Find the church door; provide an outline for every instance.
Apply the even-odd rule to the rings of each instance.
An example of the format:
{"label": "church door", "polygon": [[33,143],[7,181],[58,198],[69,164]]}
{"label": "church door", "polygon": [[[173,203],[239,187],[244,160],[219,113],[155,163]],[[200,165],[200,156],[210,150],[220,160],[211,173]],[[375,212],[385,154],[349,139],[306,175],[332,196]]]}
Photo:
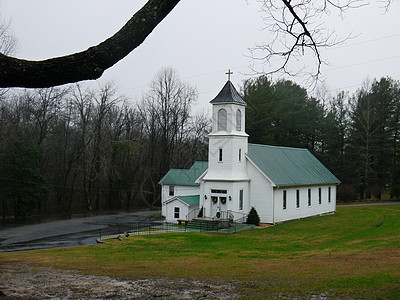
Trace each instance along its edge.
{"label": "church door", "polygon": [[211,217],[216,217],[219,212],[221,217],[226,217],[224,213],[225,212],[227,211],[227,197],[225,196],[211,196],[211,206],[212,204],[211,211]]}
{"label": "church door", "polygon": [[226,196],[223,196],[219,197],[219,210],[224,218],[226,218],[226,213],[225,213],[227,210],[227,198]]}
{"label": "church door", "polygon": [[217,212],[219,211],[218,205],[219,207],[219,201],[218,196],[211,196],[211,217],[215,217]]}

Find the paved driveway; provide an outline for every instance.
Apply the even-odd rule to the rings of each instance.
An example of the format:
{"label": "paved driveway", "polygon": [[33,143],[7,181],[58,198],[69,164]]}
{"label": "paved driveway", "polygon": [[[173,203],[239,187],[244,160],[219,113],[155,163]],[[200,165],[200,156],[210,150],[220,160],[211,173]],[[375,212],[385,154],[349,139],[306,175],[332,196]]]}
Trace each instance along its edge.
{"label": "paved driveway", "polygon": [[383,202],[381,203],[365,203],[347,204],[338,204],[337,207],[345,207],[362,206],[373,206],[390,205],[400,205],[400,202]]}
{"label": "paved driveway", "polygon": [[150,215],[158,213],[160,211],[150,211],[125,212],[85,217],[76,217],[66,220],[60,220],[36,224],[8,227],[0,227],[0,252],[40,249],[83,245],[96,244],[96,239],[100,237],[100,232],[104,233],[116,233],[126,231],[139,222],[151,219]]}

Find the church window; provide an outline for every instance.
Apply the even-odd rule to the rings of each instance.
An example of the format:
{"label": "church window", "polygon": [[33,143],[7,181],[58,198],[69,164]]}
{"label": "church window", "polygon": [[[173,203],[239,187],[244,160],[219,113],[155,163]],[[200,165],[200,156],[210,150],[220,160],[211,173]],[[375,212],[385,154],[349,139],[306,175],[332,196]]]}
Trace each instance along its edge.
{"label": "church window", "polygon": [[286,202],[287,192],[285,189],[283,192],[283,209],[286,209]]}
{"label": "church window", "polygon": [[296,192],[296,208],[299,208],[300,206],[300,190],[297,189]]}
{"label": "church window", "polygon": [[331,187],[328,187],[328,201],[330,204],[331,200]]}
{"label": "church window", "polygon": [[241,131],[241,111],[238,109],[236,113],[236,129],[237,131]]}
{"label": "church window", "polygon": [[240,163],[241,161],[241,149],[239,149],[239,157],[238,158]]}
{"label": "church window", "polygon": [[222,162],[223,156],[223,151],[222,150],[224,149],[219,149],[219,162]]}
{"label": "church window", "polygon": [[218,112],[218,131],[226,131],[227,129],[227,111],[224,109],[220,109]]}
{"label": "church window", "polygon": [[178,207],[174,207],[174,218],[179,219],[180,217],[180,208]]}
{"label": "church window", "polygon": [[169,186],[169,196],[174,196],[174,186]]}
{"label": "church window", "polygon": [[240,190],[239,199],[239,210],[243,210],[243,190]]}
{"label": "church window", "polygon": [[311,189],[308,189],[308,206],[311,206]]}
{"label": "church window", "polygon": [[227,190],[223,190],[213,189],[212,188],[211,193],[216,194],[227,194]]}
{"label": "church window", "polygon": [[319,204],[323,203],[322,202],[322,192],[320,187],[319,189]]}

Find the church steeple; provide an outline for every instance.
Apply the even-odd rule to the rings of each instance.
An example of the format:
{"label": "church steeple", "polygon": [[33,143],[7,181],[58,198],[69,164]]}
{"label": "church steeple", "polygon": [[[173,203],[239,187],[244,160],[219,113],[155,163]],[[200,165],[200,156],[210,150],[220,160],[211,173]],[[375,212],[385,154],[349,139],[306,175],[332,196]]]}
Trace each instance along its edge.
{"label": "church steeple", "polygon": [[220,104],[225,103],[235,103],[241,105],[247,106],[247,104],[239,94],[233,85],[230,80],[228,80],[222,89],[214,99],[210,101],[211,104],[215,104],[220,103]]}
{"label": "church steeple", "polygon": [[247,104],[239,94],[229,79],[222,89],[214,99],[209,102],[212,104],[212,132],[208,135],[209,139],[209,160],[208,173],[203,180],[243,180],[248,178],[246,170],[246,164],[245,157],[248,147],[248,136],[245,131],[245,109]]}
{"label": "church steeple", "polygon": [[213,105],[213,119],[212,134],[216,133],[223,134],[245,134],[245,108],[247,104],[239,94],[229,79],[222,89],[214,99],[209,102]]}

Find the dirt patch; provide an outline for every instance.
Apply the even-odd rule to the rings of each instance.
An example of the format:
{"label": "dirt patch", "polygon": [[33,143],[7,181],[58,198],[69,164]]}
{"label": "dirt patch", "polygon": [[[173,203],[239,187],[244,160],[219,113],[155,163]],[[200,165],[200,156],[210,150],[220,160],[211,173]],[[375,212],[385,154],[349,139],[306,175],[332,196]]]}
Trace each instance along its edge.
{"label": "dirt patch", "polygon": [[235,284],[232,282],[209,282],[191,279],[146,278],[131,280],[125,280],[104,276],[85,275],[76,271],[62,270],[45,267],[39,267],[28,265],[13,264],[0,267],[0,291],[7,297],[0,297],[0,299],[147,299],[151,298],[164,299],[233,299],[241,297],[235,290]]}
{"label": "dirt patch", "polygon": [[273,224],[265,223],[260,223],[259,226],[254,227],[257,229],[261,229],[269,227],[274,226]]}

